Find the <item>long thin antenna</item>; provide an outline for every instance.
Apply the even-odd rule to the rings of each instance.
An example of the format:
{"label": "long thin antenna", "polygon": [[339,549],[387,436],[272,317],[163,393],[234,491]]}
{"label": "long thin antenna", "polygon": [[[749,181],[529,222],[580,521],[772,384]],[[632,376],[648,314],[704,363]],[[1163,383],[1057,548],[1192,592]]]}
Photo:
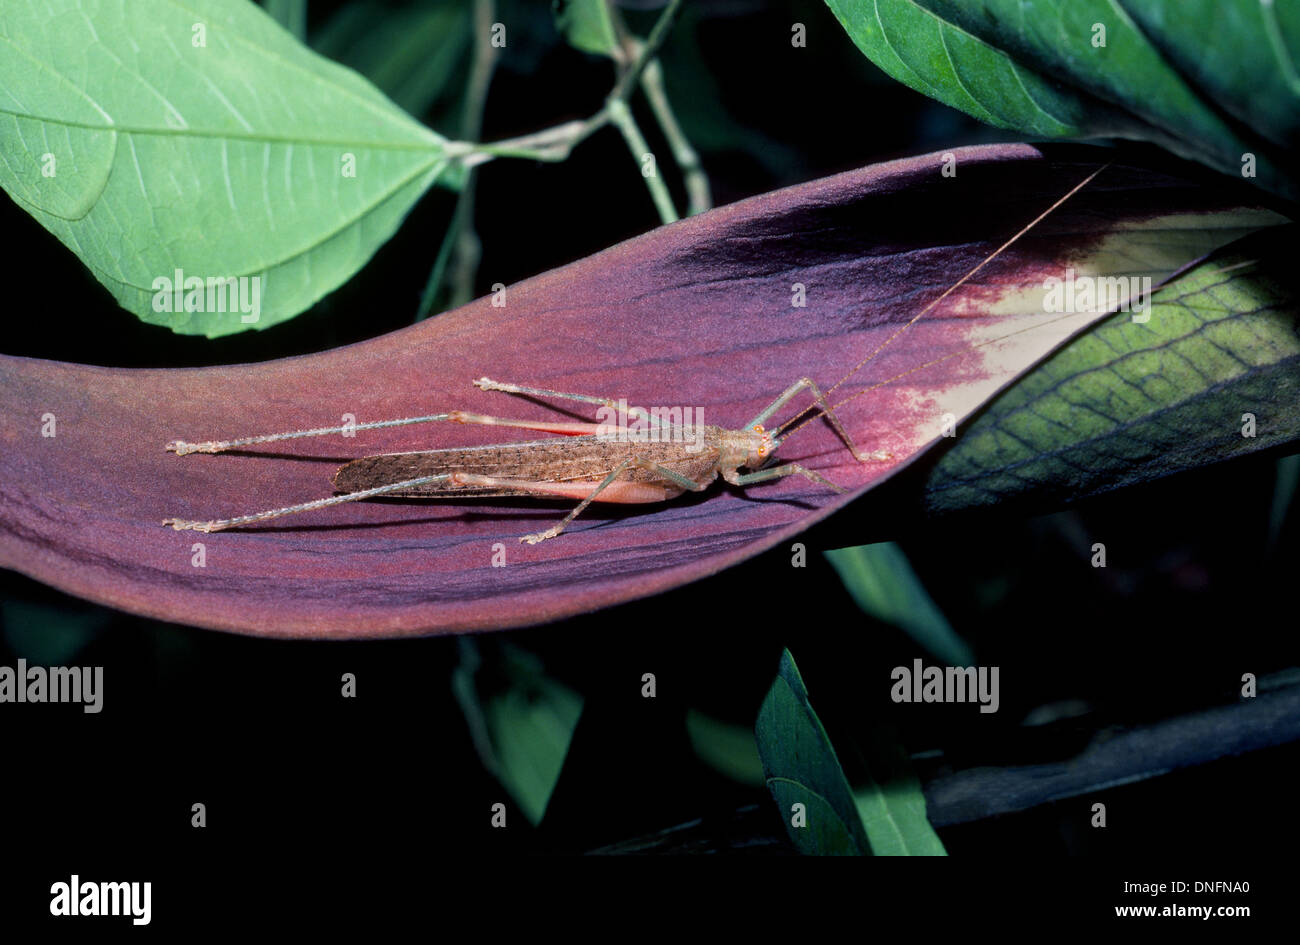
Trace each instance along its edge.
{"label": "long thin antenna", "polygon": [[[997,343],[1024,332],[1036,330],[1059,321],[1077,317],[1079,313],[1073,312],[1060,315],[1053,318],[1017,329],[995,338],[989,339],[947,354],[911,368],[885,380],[881,381],[861,390],[833,405],[833,410],[861,395],[893,383],[913,373],[965,354],[978,348]],[[785,436],[791,435],[808,422],[818,419],[824,412],[819,413],[806,419]]]}
{"label": "long thin antenna", "polygon": [[[1077,193],[1112,164],[1108,162],[1091,173],[995,250],[950,287],[924,307],[915,315],[891,334],[832,387],[826,391],[827,397],[851,378],[903,332],[931,311],[950,295]],[[809,405],[781,425],[774,434],[781,437],[785,429],[811,410],[815,409],[815,405]],[[879,386],[875,385],[859,391],[832,407],[836,408]],[[792,430],[791,434],[808,422],[818,418],[819,413],[807,418]],[[904,376],[929,364],[910,370],[899,376]]]}
{"label": "long thin antenna", "polygon": [[[1080,313],[1065,313],[1042,322],[1038,322],[994,338],[983,341],[916,366],[855,393],[831,406],[835,409],[861,395],[893,383],[911,374],[982,347],[1000,342],[1019,334],[1074,317]],[[1207,276],[1219,275],[1232,272],[1258,264],[1259,260],[1247,260],[1206,273]],[[791,434],[808,422],[819,418],[824,411],[799,424]],[[1220,311],[1227,311],[1227,307],[1217,307]],[[1212,310],[1216,307],[1208,306]]]}

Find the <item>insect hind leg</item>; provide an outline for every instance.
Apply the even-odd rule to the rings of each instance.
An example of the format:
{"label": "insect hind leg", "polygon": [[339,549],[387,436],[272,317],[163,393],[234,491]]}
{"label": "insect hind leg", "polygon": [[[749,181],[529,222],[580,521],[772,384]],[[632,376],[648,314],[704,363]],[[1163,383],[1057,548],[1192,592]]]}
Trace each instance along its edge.
{"label": "insect hind leg", "polygon": [[206,521],[193,521],[176,518],[163,519],[162,524],[178,531],[193,530],[208,533],[241,526],[284,516],[383,495],[450,478],[450,474],[440,474],[400,481],[369,489],[311,501],[292,506],[224,519]]}

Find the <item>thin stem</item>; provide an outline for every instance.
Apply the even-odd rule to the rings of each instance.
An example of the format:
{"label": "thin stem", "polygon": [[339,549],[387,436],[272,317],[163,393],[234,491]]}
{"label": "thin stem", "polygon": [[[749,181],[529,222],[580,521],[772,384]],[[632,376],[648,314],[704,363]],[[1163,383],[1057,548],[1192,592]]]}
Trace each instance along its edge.
{"label": "thin stem", "polygon": [[687,215],[694,215],[712,208],[710,184],[697,153],[678,124],[667,96],[661,63],[656,57],[647,64],[641,80],[641,86],[659,126],[672,151],[675,160],[682,173],[688,199]]}
{"label": "thin stem", "polygon": [[[475,141],[481,136],[483,117],[492,78],[499,55],[499,49],[491,44],[491,36],[496,17],[495,0],[474,0],[475,33],[478,38],[466,95],[465,109],[462,119],[462,138]],[[473,296],[473,285],[481,255],[481,244],[474,227],[474,206],[477,179],[473,168],[469,168],[458,202],[459,227],[451,267],[451,289],[450,308],[468,302]]]}
{"label": "thin stem", "polygon": [[576,120],[516,138],[465,146],[468,153],[464,160],[466,166],[471,167],[497,157],[505,157],[557,162],[566,160],[575,145],[609,122],[606,113],[604,109],[585,121]]}
{"label": "thin stem", "polygon": [[640,82],[643,73],[651,60],[655,58],[666,39],[681,8],[682,0],[671,0],[656,22],[644,44],[638,51],[631,65],[620,77],[609,97],[611,99],[628,100]]}
{"label": "thin stem", "polygon": [[556,162],[566,160],[574,147],[589,136],[614,121],[611,106],[614,102],[626,103],[637,87],[648,65],[661,48],[682,5],[682,0],[670,0],[630,66],[621,74],[603,107],[588,119],[573,121],[516,138],[484,143],[455,142],[457,153],[466,167],[472,167],[497,157],[511,157]]}
{"label": "thin stem", "polygon": [[[644,84],[657,118],[686,177],[692,214],[710,206],[708,184],[694,152],[677,125],[662,91],[662,71],[654,58],[668,36],[683,0],[671,0],[643,43],[635,43],[630,65],[623,71],[602,108],[586,120],[576,120],[511,139],[485,143],[472,143],[481,129],[482,100],[485,96],[495,58],[489,36],[492,23],[491,0],[476,0],[475,18],[478,44],[467,100],[466,126],[461,133],[464,140],[444,144],[444,155],[460,161],[469,176],[476,167],[499,156],[562,163],[579,143],[608,124],[616,125],[639,163],[651,152],[626,103],[639,84]],[[468,301],[479,256],[478,237],[471,231],[474,177],[467,176],[454,214],[421,296],[416,321],[428,316],[448,268],[454,270],[453,300]],[[656,169],[654,175],[644,177],[662,222],[669,223],[679,219],[671,195]],[[467,125],[472,114],[475,125]]]}
{"label": "thin stem", "polygon": [[620,99],[611,99],[608,106],[611,121],[622,134],[633,156],[641,167],[643,177],[663,223],[676,222],[679,218],[666,184],[660,176],[656,165],[652,164],[649,175],[645,171],[644,160],[649,156],[653,163],[653,155],[626,102]]}
{"label": "thin stem", "polygon": [[[476,179],[475,166],[468,164],[452,217],[422,294],[415,320],[420,321],[431,313],[438,292],[449,267],[451,271],[449,309],[471,300],[473,294],[473,285],[481,255],[481,243],[474,229],[474,210]],[[495,0],[475,0],[473,9],[475,44],[470,76],[467,81],[460,133],[463,140],[472,141],[480,137],[486,101],[499,52],[490,40],[495,17]]]}
{"label": "thin stem", "polygon": [[462,226],[467,209],[466,202],[458,198],[455,208],[424,289],[422,293],[415,320],[420,322],[430,314],[454,248],[457,242],[457,236]]}

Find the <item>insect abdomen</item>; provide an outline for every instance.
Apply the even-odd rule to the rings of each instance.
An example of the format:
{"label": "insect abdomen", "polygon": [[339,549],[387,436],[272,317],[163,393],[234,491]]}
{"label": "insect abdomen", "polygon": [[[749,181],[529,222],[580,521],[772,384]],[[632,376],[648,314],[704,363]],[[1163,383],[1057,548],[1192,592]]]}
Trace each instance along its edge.
{"label": "insect abdomen", "polygon": [[[339,492],[355,492],[403,480],[453,472],[513,480],[562,482],[571,481],[601,481],[617,465],[632,456],[645,456],[696,481],[705,476],[711,480],[717,450],[688,450],[681,444],[636,444],[581,436],[505,445],[385,454],[358,458],[338,468],[332,482]],[[454,485],[444,480],[390,494],[396,496],[454,497],[532,495],[536,493],[483,486]],[[662,482],[664,478],[640,467],[630,467],[617,478],[621,480]],[[670,493],[678,494],[680,489],[674,486]]]}

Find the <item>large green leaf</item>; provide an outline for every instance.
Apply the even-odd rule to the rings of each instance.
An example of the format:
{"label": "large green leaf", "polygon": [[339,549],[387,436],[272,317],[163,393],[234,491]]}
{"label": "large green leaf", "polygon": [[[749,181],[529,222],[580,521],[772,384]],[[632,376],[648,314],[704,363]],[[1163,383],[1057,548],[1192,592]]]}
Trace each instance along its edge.
{"label": "large green leaf", "polygon": [[378,0],[354,0],[342,8],[312,36],[312,47],[318,52],[363,74],[405,111],[445,130],[457,127],[458,108],[469,67],[472,40],[471,5],[457,0],[422,0],[395,8]]}
{"label": "large green leaf", "polygon": [[[803,853],[819,855],[870,855],[871,849],[849,785],[827,735],[809,701],[806,689],[789,650],[783,651],[778,674],[761,707],[756,724],[757,743],[769,788],[793,844]],[[795,803],[804,804],[806,825],[796,826],[792,823]]]}
{"label": "large green leaf", "polygon": [[865,612],[882,621],[897,626],[931,654],[949,665],[964,666],[972,664],[973,656],[968,645],[958,636],[928,593],[898,545],[891,541],[826,551],[826,556],[858,606]]}
{"label": "large green leaf", "polygon": [[572,46],[585,52],[612,57],[616,57],[618,52],[618,40],[608,0],[553,0],[553,8],[557,27]]}
{"label": "large green leaf", "polygon": [[1300,440],[1300,300],[1294,282],[1294,227],[1248,238],[1199,266],[1156,293],[1146,322],[1135,321],[1132,314],[1117,314],[1063,348],[990,404],[960,435],[926,482],[926,503],[933,511],[988,505],[1031,492],[1048,503],[1082,497],[1266,449],[1292,447]]}
{"label": "large green leaf", "polygon": [[477,749],[486,767],[496,776],[534,826],[541,821],[562,769],[583,705],[582,696],[546,674],[540,660],[532,653],[504,644],[485,667],[475,641],[465,639],[462,643],[462,661],[453,675],[453,691],[464,712]]}
{"label": "large green leaf", "polygon": [[[1294,159],[1283,152],[1295,143],[1300,112],[1300,86],[1293,65],[1300,52],[1300,4],[1262,3],[1258,0],[964,0],[826,0],[857,46],[884,71],[911,87],[996,126],[1045,137],[1117,136],[1151,140],[1238,177],[1242,175],[1244,154],[1253,154],[1260,184],[1289,196],[1298,196]],[[1249,123],[1249,127],[1230,121],[1224,111]]]}
{"label": "large green leaf", "polygon": [[893,730],[880,726],[870,729],[865,742],[866,752],[855,750],[855,757],[864,775],[858,780],[855,792],[855,805],[870,841],[873,854],[881,856],[946,856],[947,852],[928,819],[924,793],[907,757]]}
{"label": "large green leaf", "polygon": [[[789,651],[784,650],[776,679],[761,707],[756,726],[758,747],[769,788],[793,844],[804,854],[829,855],[945,855],[944,847],[927,820],[923,793],[898,744],[882,732],[874,732],[868,745],[869,759],[853,748],[859,771],[855,790],[847,779],[828,736],[810,702],[805,685]],[[803,803],[806,825],[794,826],[792,806]]]}
{"label": "large green leaf", "polygon": [[1300,144],[1300,80],[1296,73],[1296,57],[1300,52],[1300,5],[1291,0],[1129,0],[1123,6],[1176,69],[1204,96],[1280,148],[1292,149]]}
{"label": "large green leaf", "polygon": [[750,728],[730,723],[693,709],[687,712],[685,722],[688,738],[697,757],[714,770],[739,783],[759,787],[764,784],[764,770],[757,750],[754,731]]}
{"label": "large green leaf", "polygon": [[[411,119],[362,77],[309,51],[249,0],[138,0],[115,4],[52,0],[40,4],[8,3],[0,7],[0,186],[80,257],[123,306],[143,319],[183,333],[215,336],[272,325],[298,313],[346,280],[391,236],[410,207],[450,165],[446,140]],[[164,291],[179,269],[186,279],[257,278],[256,295],[237,311],[158,311],[175,300]],[[218,301],[194,292],[188,305]]]}

